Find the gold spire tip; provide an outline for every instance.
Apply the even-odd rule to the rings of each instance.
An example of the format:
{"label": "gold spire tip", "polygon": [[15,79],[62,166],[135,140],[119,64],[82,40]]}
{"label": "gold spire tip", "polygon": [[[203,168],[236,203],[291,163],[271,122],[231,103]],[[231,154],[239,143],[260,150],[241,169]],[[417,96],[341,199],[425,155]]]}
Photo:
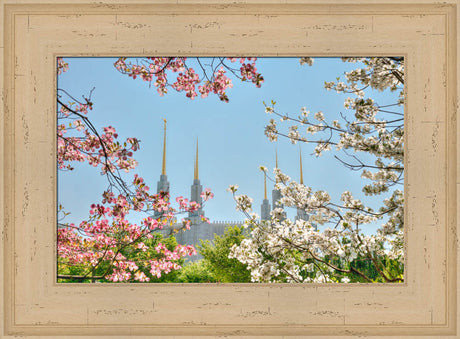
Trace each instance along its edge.
{"label": "gold spire tip", "polygon": [[267,200],[267,191],[266,178],[266,174],[264,171],[264,199]]}
{"label": "gold spire tip", "polygon": [[163,118],[164,124],[164,132],[163,149],[162,167],[162,175],[166,175],[166,121],[167,123],[166,119]]}
{"label": "gold spire tip", "polygon": [[199,172],[198,155],[198,138],[197,136],[196,153],[195,163],[194,174],[194,179],[197,180],[199,179]]}
{"label": "gold spire tip", "polygon": [[[275,149],[275,160],[276,158],[275,166],[276,168],[280,168],[278,166],[278,162],[277,149]],[[278,179],[276,179],[277,184],[278,183]]]}

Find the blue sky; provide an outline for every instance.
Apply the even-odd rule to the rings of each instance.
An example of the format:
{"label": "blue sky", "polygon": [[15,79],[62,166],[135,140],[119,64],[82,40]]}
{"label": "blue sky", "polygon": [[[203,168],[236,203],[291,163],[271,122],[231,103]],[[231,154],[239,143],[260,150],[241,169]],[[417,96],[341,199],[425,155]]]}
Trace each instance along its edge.
{"label": "blue sky", "polygon": [[[239,184],[239,193],[248,195],[254,199],[254,209],[259,215],[263,196],[263,175],[259,168],[260,164],[268,167],[270,174],[275,166],[275,150],[277,150],[279,167],[294,179],[299,181],[299,147],[282,138],[275,142],[270,142],[264,134],[264,128],[272,116],[265,113],[263,102],[274,100],[279,111],[294,116],[299,115],[301,106],[312,112],[322,111],[328,121],[339,119],[339,115],[346,112],[343,103],[346,96],[323,89],[324,81],[333,81],[345,71],[357,68],[357,65],[342,62],[340,58],[315,58],[314,66],[300,65],[298,58],[259,58],[256,66],[265,79],[261,88],[234,79],[234,87],[228,90],[229,103],[221,102],[214,94],[203,100],[199,97],[191,100],[171,89],[167,95],[160,97],[153,86],[139,79],[134,80],[118,72],[113,65],[115,58],[66,58],[70,70],[58,77],[58,87],[64,89],[78,99],[95,87],[92,97],[94,108],[88,115],[97,129],[110,125],[115,127],[121,141],[130,136],[141,139],[141,149],[134,154],[139,166],[125,177],[129,181],[136,172],[145,179],[151,190],[155,190],[160,175],[163,143],[163,118],[167,119],[167,151],[166,170],[170,184],[171,196],[190,196],[197,136],[199,140],[199,173],[203,188],[211,188],[216,197],[205,205],[205,215],[212,220],[230,221],[243,220],[244,216],[236,210],[232,195],[225,190],[231,184]],[[312,155],[313,145],[302,144],[302,154],[304,183],[316,190],[327,190],[337,202],[343,190],[350,190],[355,196],[373,204],[382,198],[372,199],[364,196],[361,191],[364,182],[359,173],[348,170],[333,157],[334,150],[318,158]],[[96,169],[86,164],[76,164],[74,172],[58,172],[58,200],[70,214],[65,221],[78,223],[87,217],[90,204],[101,200],[101,194],[108,185]],[[395,94],[368,92],[381,105],[395,102]],[[269,196],[274,185],[268,181]],[[288,215],[295,215],[295,210],[288,211]]]}

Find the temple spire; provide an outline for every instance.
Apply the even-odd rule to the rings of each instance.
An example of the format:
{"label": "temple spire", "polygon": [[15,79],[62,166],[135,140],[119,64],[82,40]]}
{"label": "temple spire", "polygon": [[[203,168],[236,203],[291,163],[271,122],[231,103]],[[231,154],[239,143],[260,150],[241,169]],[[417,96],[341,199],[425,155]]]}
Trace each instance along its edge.
{"label": "temple spire", "polygon": [[264,170],[264,198],[263,202],[261,206],[261,220],[264,221],[270,220],[270,208],[271,210],[270,204],[267,198],[267,193],[266,178],[266,174]]}
{"label": "temple spire", "polygon": [[198,138],[197,136],[196,152],[196,156],[194,170],[194,179],[197,180],[199,179],[199,172],[198,155]]}
{"label": "temple spire", "polygon": [[303,184],[303,173],[302,162],[302,158],[301,149],[299,145],[299,149],[300,165],[300,184],[304,185]]}
{"label": "temple spire", "polygon": [[204,216],[204,212],[202,208],[202,199],[201,194],[203,190],[199,179],[198,148],[198,139],[197,137],[196,154],[194,168],[194,178],[193,183],[191,187],[191,195],[190,202],[194,201],[201,206],[195,211],[189,213],[189,218],[193,224],[198,224],[202,223],[201,216]]}
{"label": "temple spire", "polygon": [[[272,203],[273,209],[279,208],[284,209],[283,205],[279,203],[279,201],[281,198],[281,191],[275,187],[277,183],[278,185],[279,181],[277,177],[275,180],[275,186],[272,192]],[[279,168],[278,165],[278,160],[277,151],[275,148],[276,163],[275,161],[276,166],[277,170]],[[286,218],[286,214],[287,213],[283,212],[280,217],[279,220],[281,221],[285,219]]]}
{"label": "temple spire", "polygon": [[162,167],[162,175],[166,175],[166,121],[167,123],[166,119],[163,119],[164,123],[164,137],[163,150]]}
{"label": "temple spire", "polygon": [[[306,211],[305,208],[301,208],[297,207],[297,214],[295,218],[296,221],[300,220],[307,221],[309,220],[309,216]],[[299,154],[300,174],[300,184],[302,185],[304,184],[303,180],[303,176],[302,157],[301,148],[299,144]],[[315,228],[316,230],[316,226],[314,226]]]}
{"label": "temple spire", "polygon": [[[170,186],[170,185],[167,179],[166,170],[166,119],[163,119],[164,123],[164,137],[163,152],[162,165],[162,169],[160,177],[160,179],[157,183],[157,193],[165,192],[165,193],[169,192]],[[154,214],[157,218],[163,215],[163,212],[159,211],[155,211]]]}
{"label": "temple spire", "polygon": [[[279,168],[278,165],[278,160],[277,149],[275,149],[275,168]],[[279,182],[277,178],[275,180],[277,184]]]}
{"label": "temple spire", "polygon": [[266,174],[264,171],[264,199],[267,200],[267,191],[266,178]]}

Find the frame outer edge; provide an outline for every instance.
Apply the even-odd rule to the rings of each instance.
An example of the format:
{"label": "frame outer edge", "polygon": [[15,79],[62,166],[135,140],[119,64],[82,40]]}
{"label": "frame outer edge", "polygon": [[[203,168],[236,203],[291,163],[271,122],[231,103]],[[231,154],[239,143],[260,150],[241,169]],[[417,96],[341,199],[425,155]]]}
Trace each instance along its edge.
{"label": "frame outer edge", "polygon": [[[454,204],[456,209],[453,228],[451,232],[452,240],[449,245],[452,254],[456,254],[449,263],[448,271],[458,273],[449,277],[449,289],[454,295],[450,294],[452,302],[448,309],[453,311],[449,316],[449,322],[453,322],[454,335],[438,338],[460,338],[457,333],[460,322],[460,315],[457,308],[460,303],[460,287],[457,282],[460,281],[460,250],[458,244],[457,226],[460,219],[460,181],[458,177],[460,170],[460,141],[457,134],[460,129],[460,122],[457,116],[460,110],[459,102],[460,94],[460,87],[458,83],[460,75],[457,58],[460,53],[459,49],[460,43],[460,25],[457,21],[460,17],[460,7],[455,0],[446,1],[456,7],[449,16],[449,30],[456,31],[456,37],[450,38],[449,43],[453,44],[449,50],[453,52],[448,59],[452,69],[451,76],[449,81],[450,93],[454,96],[451,101],[452,114],[450,116],[454,119],[451,133],[455,137],[452,149],[449,153],[454,155],[455,171],[448,172],[456,181],[455,191],[451,196],[456,197],[450,205]],[[0,298],[2,304],[0,324],[0,338],[14,338],[6,335],[7,327],[12,324],[12,310],[7,307],[10,301],[8,294],[11,290],[10,279],[4,274],[11,271],[11,267],[5,266],[5,258],[8,254],[9,246],[5,246],[5,240],[8,235],[6,205],[11,194],[11,185],[8,179],[11,177],[7,169],[11,169],[11,159],[7,151],[12,151],[11,143],[13,139],[6,129],[12,126],[6,126],[4,117],[8,112],[8,105],[12,98],[11,93],[7,93],[5,89],[5,79],[11,79],[11,69],[7,67],[11,64],[11,57],[7,47],[12,46],[13,41],[6,30],[0,36],[0,63],[3,67],[0,79],[1,94],[0,99],[0,139],[2,143],[0,147],[0,166],[4,171],[0,177],[0,217],[2,221],[0,250],[4,254],[4,258],[0,260],[0,287],[2,291]],[[12,4],[11,0],[3,0],[0,5],[0,27],[7,25],[11,28],[12,11],[7,9],[7,2]],[[258,3],[271,1],[257,1],[246,0],[245,3]],[[120,3],[120,0],[105,0],[106,3]],[[29,3],[38,4],[43,1],[37,0],[30,0]],[[61,4],[62,0],[51,0],[50,2]],[[396,0],[383,2],[386,3],[401,3]],[[191,3],[185,0],[178,0],[177,3]],[[369,1],[362,1],[358,0],[353,3],[369,3]],[[420,0],[419,3],[433,3],[430,1]],[[331,3],[337,1],[323,0],[323,3]],[[193,335],[180,338],[199,338]],[[300,3],[301,1],[289,1],[285,3]],[[414,3],[417,1],[406,0],[406,3]],[[99,336],[100,339],[113,337]],[[81,336],[80,339],[93,337]],[[161,338],[156,336],[150,337],[141,338]],[[74,3],[84,3],[78,0]],[[232,2],[226,0],[222,3]],[[411,336],[406,339],[416,338]],[[349,0],[342,3],[349,3]],[[139,4],[145,2],[141,0]],[[238,336],[233,338],[243,338]],[[155,4],[157,1],[150,2]],[[347,336],[342,338],[351,338]]]}
{"label": "frame outer edge", "polygon": [[460,219],[460,181],[458,175],[460,172],[460,139],[458,136],[460,129],[460,122],[458,118],[459,108],[460,88],[459,84],[460,76],[460,68],[458,64],[458,57],[460,54],[460,27],[458,20],[460,17],[460,8],[459,4],[451,4],[453,8],[448,11],[447,16],[448,21],[447,32],[451,34],[447,39],[448,44],[447,55],[447,67],[450,71],[447,74],[448,117],[451,121],[447,134],[448,138],[453,141],[450,145],[447,141],[448,152],[448,156],[451,160],[447,162],[448,174],[448,182],[455,182],[455,187],[449,184],[448,191],[448,207],[448,223],[447,228],[449,241],[447,248],[451,256],[447,256],[448,262],[446,267],[448,280],[446,299],[448,303],[447,308],[448,315],[447,322],[451,335],[447,338],[460,338],[458,331],[460,320],[460,314],[457,307],[460,303],[460,286],[458,283],[460,280],[460,249],[458,245],[459,238],[458,229],[458,222]]}
{"label": "frame outer edge", "polygon": [[454,311],[449,316],[449,321],[453,321],[456,338],[459,338],[460,313],[458,308],[460,304],[460,258],[459,235],[460,205],[460,182],[459,178],[460,168],[460,140],[459,136],[460,126],[460,119],[457,117],[460,112],[460,68],[459,64],[460,48],[460,3],[456,2],[455,7],[451,14],[452,22],[449,28],[452,27],[452,31],[457,35],[449,40],[454,45],[451,49],[453,54],[450,58],[454,68],[453,73],[455,78],[450,80],[450,84],[454,86],[452,93],[455,96],[452,99],[452,111],[454,123],[452,125],[456,127],[454,134],[456,148],[455,151],[456,171],[454,175],[456,182],[456,207],[454,231],[452,233],[452,238],[453,248],[452,252],[457,254],[455,258],[456,262],[451,264],[456,274],[451,279],[452,291],[456,292],[456,297],[452,298],[454,304],[449,308]]}
{"label": "frame outer edge", "polygon": [[[5,141],[4,127],[5,101],[4,73],[5,67],[5,60],[4,56],[5,52],[4,41],[5,31],[0,36],[0,63],[3,67],[1,72],[0,83],[1,94],[0,97],[0,173],[3,175],[0,175],[0,210],[1,230],[0,253],[5,254],[4,250],[5,224],[5,216],[4,211],[5,207],[4,198],[4,178],[7,174],[3,172],[5,167],[4,157]],[[0,335],[2,335],[5,329],[5,323],[4,323],[6,307],[4,297],[4,259],[0,259],[0,301],[1,305],[0,316]],[[3,3],[0,7],[0,27],[5,27],[4,17],[5,13],[4,9],[5,5]]]}
{"label": "frame outer edge", "polygon": [[2,207],[0,214],[2,222],[2,226],[0,250],[3,254],[3,258],[0,261],[0,287],[2,291],[0,298],[2,304],[0,326],[1,324],[1,338],[8,338],[6,336],[14,325],[14,305],[12,297],[14,288],[13,283],[13,277],[14,271],[11,259],[15,255],[11,251],[11,243],[8,241],[12,238],[11,227],[12,218],[11,213],[14,202],[14,187],[13,164],[14,144],[13,123],[11,118],[12,107],[13,103],[12,99],[13,85],[9,91],[6,87],[6,83],[13,80],[14,69],[14,65],[12,53],[14,49],[13,26],[14,20],[14,10],[9,6],[11,1],[7,0],[1,3],[0,10],[0,18],[2,26],[7,28],[0,35],[0,63],[3,67],[0,82],[1,87],[0,130],[0,139],[2,143],[0,150],[0,162],[2,169],[0,179],[0,200]]}
{"label": "frame outer edge", "polygon": [[[10,319],[9,298],[8,283],[5,284],[7,259],[7,251],[8,227],[7,212],[8,206],[6,206],[7,196],[6,198],[7,191],[5,184],[8,180],[8,165],[6,157],[8,138],[6,131],[6,122],[5,115],[8,114],[8,94],[5,86],[7,74],[7,54],[8,48],[5,47],[11,42],[6,29],[0,35],[0,65],[2,65],[0,82],[1,90],[0,125],[0,138],[1,142],[0,153],[1,174],[0,179],[0,202],[2,207],[0,210],[0,217],[2,221],[1,228],[1,235],[0,250],[4,257],[0,261],[0,272],[1,276],[0,283],[0,300],[2,304],[0,324],[0,336],[6,335],[8,324]],[[7,26],[10,22],[7,17],[10,13],[7,9],[7,4],[2,3],[0,7],[0,23],[2,28]]]}

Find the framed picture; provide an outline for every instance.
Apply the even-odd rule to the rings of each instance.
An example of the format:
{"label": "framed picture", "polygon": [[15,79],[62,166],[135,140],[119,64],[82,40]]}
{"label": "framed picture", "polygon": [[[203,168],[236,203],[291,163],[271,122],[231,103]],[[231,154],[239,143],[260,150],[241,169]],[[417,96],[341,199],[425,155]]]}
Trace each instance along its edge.
{"label": "framed picture", "polygon": [[[1,42],[3,63],[1,132],[2,140],[2,228],[2,334],[3,338],[24,337],[131,337],[135,338],[198,337],[274,338],[292,336],[297,338],[318,337],[422,337],[457,338],[458,311],[457,306],[457,143],[458,77],[457,54],[459,9],[455,0],[440,4],[429,1],[384,3],[367,1],[316,3],[308,0],[289,3],[248,1],[240,3],[187,2],[161,3],[110,1],[95,3],[72,2],[56,0],[51,3],[36,1],[18,3],[7,0],[1,4],[3,34]],[[404,166],[404,282],[399,284],[263,283],[215,284],[61,284],[57,280],[57,143],[56,65],[60,57],[167,57],[178,56],[217,57],[404,57]]]}

